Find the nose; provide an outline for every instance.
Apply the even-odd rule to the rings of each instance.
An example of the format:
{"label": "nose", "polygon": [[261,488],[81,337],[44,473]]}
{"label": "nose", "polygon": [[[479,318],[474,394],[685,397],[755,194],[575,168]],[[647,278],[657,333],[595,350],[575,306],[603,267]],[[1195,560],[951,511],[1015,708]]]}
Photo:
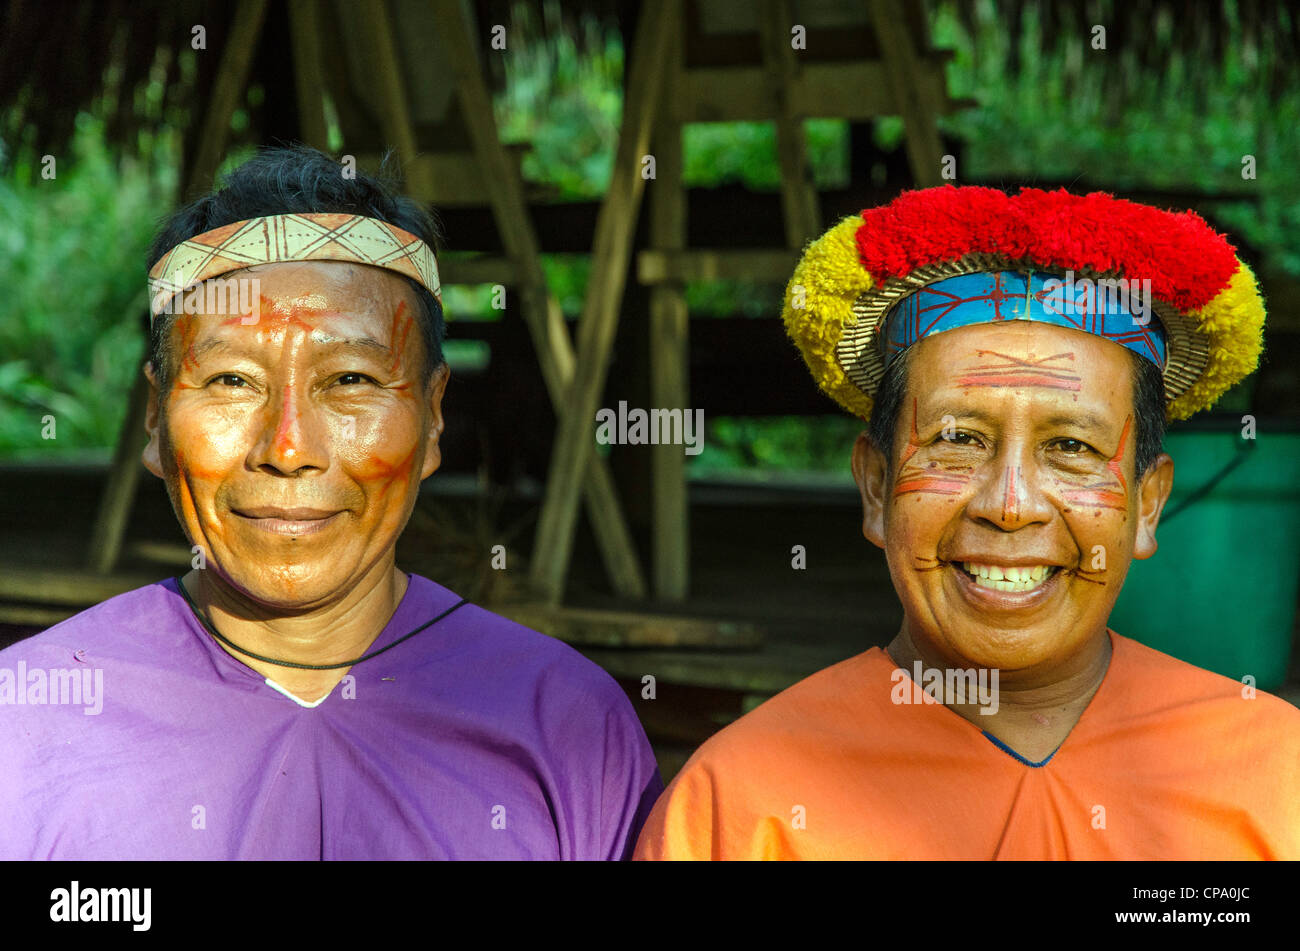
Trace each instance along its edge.
{"label": "nose", "polygon": [[977,487],[966,507],[966,515],[1008,532],[1036,523],[1045,524],[1051,520],[1053,509],[1040,484],[1040,471],[1027,442],[1013,440],[1005,443],[995,457],[978,468],[972,477]]}
{"label": "nose", "polygon": [[309,397],[299,392],[292,383],[285,383],[278,394],[267,401],[259,436],[250,457],[251,467],[258,469],[268,469],[280,474],[293,475],[305,469],[323,469],[327,467],[328,455],[324,429]]}

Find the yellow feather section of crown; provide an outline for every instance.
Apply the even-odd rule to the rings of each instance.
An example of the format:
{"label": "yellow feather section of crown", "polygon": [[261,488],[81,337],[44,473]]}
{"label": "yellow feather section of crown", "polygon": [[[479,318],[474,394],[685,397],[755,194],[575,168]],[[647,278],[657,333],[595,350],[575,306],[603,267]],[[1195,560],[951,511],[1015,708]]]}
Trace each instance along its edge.
{"label": "yellow feather section of crown", "polygon": [[1192,386],[1169,405],[1167,415],[1170,420],[1184,419],[1199,411],[1210,408],[1222,394],[1256,369],[1262,351],[1265,306],[1252,271],[1239,259],[1239,266],[1226,287],[1201,309],[1189,313],[1197,319],[1199,329],[1209,337],[1209,357],[1205,370]]}
{"label": "yellow feather section of crown", "polygon": [[855,236],[862,223],[861,216],[851,216],[843,220],[809,245],[796,267],[786,290],[782,316],[788,334],[798,347],[814,379],[822,390],[848,411],[865,420],[869,417],[873,399],[848,380],[836,358],[836,349],[845,328],[855,322],[852,306],[858,297],[875,284],[860,262]]}

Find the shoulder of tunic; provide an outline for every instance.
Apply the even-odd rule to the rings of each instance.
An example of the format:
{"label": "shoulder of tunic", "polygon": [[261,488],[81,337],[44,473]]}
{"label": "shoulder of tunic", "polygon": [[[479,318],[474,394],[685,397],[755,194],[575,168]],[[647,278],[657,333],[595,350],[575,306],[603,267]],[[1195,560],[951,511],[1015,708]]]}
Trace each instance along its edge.
{"label": "shoulder of tunic", "polygon": [[1255,725],[1265,721],[1276,723],[1294,741],[1300,742],[1300,709],[1279,697],[1223,675],[1196,666],[1112,631],[1115,651],[1112,662],[1118,675],[1120,689],[1107,691],[1111,703],[1126,709],[1117,712],[1150,714],[1208,705],[1213,707],[1219,717],[1240,718]]}

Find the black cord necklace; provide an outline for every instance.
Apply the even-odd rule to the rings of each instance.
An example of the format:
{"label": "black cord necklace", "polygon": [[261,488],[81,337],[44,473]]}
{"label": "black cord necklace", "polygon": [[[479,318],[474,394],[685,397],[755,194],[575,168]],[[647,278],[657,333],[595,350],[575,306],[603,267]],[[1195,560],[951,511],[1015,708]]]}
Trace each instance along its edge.
{"label": "black cord necklace", "polygon": [[227,639],[217,631],[206,615],[195,603],[178,575],[176,579],[178,589],[196,617],[210,635],[226,646],[246,656],[278,666],[310,670],[330,670],[354,666],[379,655],[393,648],[435,624],[469,602],[464,598],[429,621],[390,644],[363,656],[355,660],[327,665],[313,665],[284,661],[267,657],[245,650]]}

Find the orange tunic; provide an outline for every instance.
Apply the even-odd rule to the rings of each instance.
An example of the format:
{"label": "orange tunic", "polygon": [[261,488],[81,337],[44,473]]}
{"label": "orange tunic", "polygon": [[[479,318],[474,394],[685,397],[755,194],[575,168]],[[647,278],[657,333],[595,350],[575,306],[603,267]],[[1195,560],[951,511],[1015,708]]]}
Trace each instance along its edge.
{"label": "orange tunic", "polygon": [[874,648],[797,683],[714,736],[699,749],[660,798],[641,833],[635,857],[644,859],[1300,859],[1300,710],[1266,693],[1243,699],[1243,685],[1168,656],[1111,632],[1113,654],[1102,684],[1067,739],[1042,765],[1031,765],[997,744],[977,726],[939,704],[896,704],[890,700],[896,666],[882,648]]}

